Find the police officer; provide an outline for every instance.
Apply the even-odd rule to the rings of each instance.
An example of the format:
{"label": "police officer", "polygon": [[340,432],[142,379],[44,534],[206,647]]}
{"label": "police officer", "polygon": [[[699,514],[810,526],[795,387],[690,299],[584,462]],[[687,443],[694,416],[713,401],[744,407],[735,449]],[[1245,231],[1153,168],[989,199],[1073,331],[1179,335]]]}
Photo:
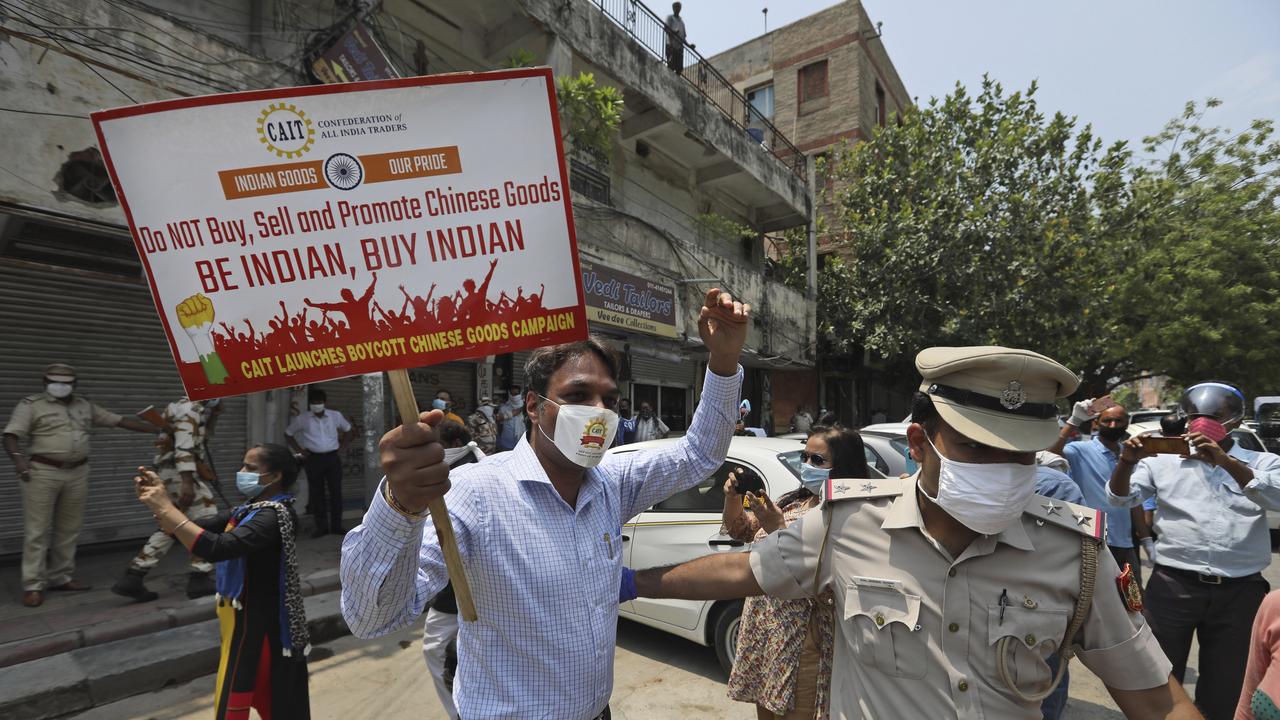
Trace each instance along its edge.
{"label": "police officer", "polygon": [[[199,476],[199,465],[202,461],[208,434],[212,432],[222,408],[221,402],[203,403],[184,397],[166,407],[162,417],[169,428],[157,437],[156,470],[175,505],[194,522],[217,515],[218,510],[210,485]],[[112,586],[112,592],[142,602],[155,600],[159,595],[144,586],[144,577],[176,543],[172,536],[157,529],[131,562],[123,577]],[[195,555],[191,555],[186,594],[191,599],[213,594],[215,586],[212,576],[213,564]]]}
{"label": "police officer", "polygon": [[[93,426],[119,427],[140,432],[152,432],[152,426],[135,418],[119,416],[74,393],[77,379],[74,367],[61,363],[47,365],[43,378],[46,391],[25,397],[17,404],[3,432],[4,447],[15,467],[23,498],[25,533],[22,567],[23,603],[27,608],[42,605],[45,591],[82,591],[90,588],[73,580],[76,544],[83,520],[84,506],[88,491],[90,435]],[[21,447],[24,441],[28,445],[24,454]]]}
{"label": "police officer", "polygon": [[1071,394],[1078,379],[1062,365],[1030,351],[993,347],[929,348],[915,358],[922,380],[907,439],[921,470],[909,479],[829,481],[824,508],[755,544],[749,553],[717,554],[678,566],[637,572],[636,585],[641,596],[713,599],[762,594],[788,598],[815,597],[833,607],[837,627],[831,693],[833,718],[1040,718],[1040,701],[1056,687],[1060,673],[1051,671],[1045,659],[1057,652],[1063,672],[1073,654],[1102,679],[1121,710],[1130,718],[1200,718],[1181,686],[1170,678],[1171,667],[1139,613],[1138,598],[1118,593],[1118,567],[1101,545],[1105,516],[1099,511],[1033,494],[1036,480],[1035,453],[1051,444],[1057,433],[1055,399]]}

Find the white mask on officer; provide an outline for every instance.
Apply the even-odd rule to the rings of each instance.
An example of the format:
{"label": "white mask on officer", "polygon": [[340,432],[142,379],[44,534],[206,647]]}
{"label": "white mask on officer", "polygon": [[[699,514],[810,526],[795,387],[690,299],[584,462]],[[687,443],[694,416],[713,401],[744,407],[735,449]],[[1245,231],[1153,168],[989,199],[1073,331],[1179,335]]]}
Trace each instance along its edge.
{"label": "white mask on officer", "polygon": [[73,391],[73,384],[64,382],[48,382],[46,385],[46,392],[51,396],[57,399],[62,399],[71,395]]}
{"label": "white mask on officer", "polygon": [[562,404],[540,395],[542,399],[559,407],[553,439],[538,424],[538,429],[546,439],[552,442],[568,460],[585,468],[592,468],[599,464],[613,441],[619,422],[617,412],[595,406]]}
{"label": "white mask on officer", "polygon": [[954,461],[941,454],[926,433],[926,438],[940,462],[937,497],[931,499],[942,509],[965,526],[983,535],[994,535],[1003,531],[1019,519],[1035,491],[1036,464],[1024,465],[1017,463],[969,463]]}

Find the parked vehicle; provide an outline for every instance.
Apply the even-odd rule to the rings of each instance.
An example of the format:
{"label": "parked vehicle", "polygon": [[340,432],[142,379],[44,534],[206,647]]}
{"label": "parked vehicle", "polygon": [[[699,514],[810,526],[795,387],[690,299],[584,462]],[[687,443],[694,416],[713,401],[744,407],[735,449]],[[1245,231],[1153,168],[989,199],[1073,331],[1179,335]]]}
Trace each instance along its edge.
{"label": "parked vehicle", "polygon": [[[716,552],[737,552],[747,549],[747,544],[720,533],[724,500],[723,485],[732,469],[743,468],[738,484],[742,491],[765,492],[773,500],[799,487],[800,453],[804,446],[794,439],[735,437],[731,441],[726,460],[714,474],[698,485],[668,498],[631,519],[623,528],[624,564],[635,569],[675,564]],[[713,646],[722,667],[729,672],[736,654],[737,636],[743,600],[697,601],[638,598],[620,606],[620,616],[708,646]],[[674,443],[674,438],[620,446],[611,450],[611,454],[627,453]],[[870,466],[871,477],[883,478],[883,474]]]}
{"label": "parked vehicle", "polygon": [[907,460],[908,446],[906,438],[906,432],[909,422],[884,423],[865,426],[860,430],[868,456],[868,461],[887,476],[894,477],[915,472],[914,464],[909,465]]}

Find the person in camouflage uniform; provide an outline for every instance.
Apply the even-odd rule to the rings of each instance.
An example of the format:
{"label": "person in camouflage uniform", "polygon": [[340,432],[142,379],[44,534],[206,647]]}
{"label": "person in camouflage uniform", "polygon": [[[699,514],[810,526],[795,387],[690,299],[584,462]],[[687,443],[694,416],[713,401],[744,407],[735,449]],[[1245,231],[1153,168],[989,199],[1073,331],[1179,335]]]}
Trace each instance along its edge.
{"label": "person in camouflage uniform", "polygon": [[[200,479],[197,470],[209,434],[221,409],[220,404],[212,406],[207,413],[204,404],[184,398],[167,406],[163,416],[171,431],[161,432],[157,439],[156,469],[173,501],[193,522],[216,515],[218,510],[211,488],[207,482]],[[150,537],[140,552],[131,562],[124,575],[111,589],[115,593],[142,602],[155,600],[159,594],[146,588],[143,582],[146,575],[175,544],[174,538],[158,529]],[[186,593],[192,599],[212,594],[215,590],[212,564],[192,555]]]}

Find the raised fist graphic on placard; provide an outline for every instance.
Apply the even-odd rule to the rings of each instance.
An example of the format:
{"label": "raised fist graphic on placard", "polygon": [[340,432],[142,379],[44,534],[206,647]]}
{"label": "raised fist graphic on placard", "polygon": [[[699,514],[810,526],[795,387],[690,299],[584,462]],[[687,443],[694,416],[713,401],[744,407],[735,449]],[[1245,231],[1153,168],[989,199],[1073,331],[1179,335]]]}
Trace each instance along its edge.
{"label": "raised fist graphic on placard", "polygon": [[213,344],[212,331],[215,313],[212,301],[202,294],[198,293],[180,302],[175,309],[179,322],[191,340],[198,353],[199,359],[208,381],[212,384],[225,384],[228,373]]}

